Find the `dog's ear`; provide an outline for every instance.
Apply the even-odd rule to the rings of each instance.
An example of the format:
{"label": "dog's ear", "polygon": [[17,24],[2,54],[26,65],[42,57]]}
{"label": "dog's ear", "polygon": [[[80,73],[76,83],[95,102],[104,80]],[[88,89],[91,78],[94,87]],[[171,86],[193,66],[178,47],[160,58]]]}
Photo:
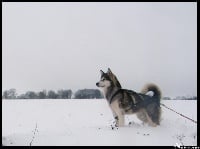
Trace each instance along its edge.
{"label": "dog's ear", "polygon": [[112,72],[110,68],[109,67],[107,73],[110,74],[112,74]]}
{"label": "dog's ear", "polygon": [[100,71],[101,77],[104,73],[101,69]]}

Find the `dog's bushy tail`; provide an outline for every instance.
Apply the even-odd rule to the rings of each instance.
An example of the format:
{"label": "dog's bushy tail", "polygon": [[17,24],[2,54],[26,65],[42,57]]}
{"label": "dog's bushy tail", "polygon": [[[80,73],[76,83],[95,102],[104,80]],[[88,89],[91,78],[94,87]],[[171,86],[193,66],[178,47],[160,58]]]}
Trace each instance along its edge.
{"label": "dog's bushy tail", "polygon": [[153,97],[159,99],[160,100],[162,96],[162,94],[160,88],[156,85],[152,83],[148,83],[150,84],[146,84],[142,89],[141,92],[142,94],[146,94],[147,92],[152,91],[153,93]]}
{"label": "dog's bushy tail", "polygon": [[[154,123],[158,125],[160,125],[161,113],[160,101],[162,94],[160,88],[156,85],[152,83],[148,83],[150,84],[146,84],[142,89],[141,92],[142,94],[146,94],[146,96],[148,92],[151,91],[153,92],[153,99],[157,99],[156,100],[159,106],[157,106],[154,104],[150,106],[146,107],[148,108],[146,109],[149,116],[153,122]],[[152,108],[153,105],[153,110]]]}

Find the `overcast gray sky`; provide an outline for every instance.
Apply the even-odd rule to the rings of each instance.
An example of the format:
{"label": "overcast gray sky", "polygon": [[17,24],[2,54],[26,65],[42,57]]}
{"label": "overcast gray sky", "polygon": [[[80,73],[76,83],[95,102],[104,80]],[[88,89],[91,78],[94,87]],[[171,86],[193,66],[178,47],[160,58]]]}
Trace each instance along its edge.
{"label": "overcast gray sky", "polygon": [[10,3],[3,2],[2,5],[2,44],[2,54],[3,62],[2,83],[3,90],[12,88],[16,88],[19,93],[31,90],[38,91],[44,89],[51,89],[55,90],[62,89],[72,89],[73,91],[84,88],[96,88],[95,83],[99,80],[100,76],[99,69],[107,71],[108,66],[115,73],[121,83],[122,87],[138,91],[142,88],[145,83],[153,82],[159,85],[162,90],[164,96],[193,95],[197,95],[197,3],[173,3],[135,3],[137,2],[125,3],[68,3],[23,3]]}

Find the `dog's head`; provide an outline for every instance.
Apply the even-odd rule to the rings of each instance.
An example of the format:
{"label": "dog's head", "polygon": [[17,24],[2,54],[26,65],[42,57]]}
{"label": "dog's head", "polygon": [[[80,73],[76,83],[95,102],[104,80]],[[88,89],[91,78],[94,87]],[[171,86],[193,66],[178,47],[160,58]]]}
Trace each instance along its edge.
{"label": "dog's head", "polygon": [[121,88],[121,84],[119,82],[117,78],[112,72],[109,67],[108,70],[105,74],[102,70],[100,70],[101,76],[101,77],[100,81],[95,84],[99,87],[106,88],[111,87],[109,86]]}

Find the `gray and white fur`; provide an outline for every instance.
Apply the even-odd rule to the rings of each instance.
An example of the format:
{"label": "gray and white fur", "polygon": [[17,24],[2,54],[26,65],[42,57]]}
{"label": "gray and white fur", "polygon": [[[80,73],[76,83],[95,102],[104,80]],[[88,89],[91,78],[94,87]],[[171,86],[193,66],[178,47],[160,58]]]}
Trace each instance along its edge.
{"label": "gray and white fur", "polygon": [[[101,72],[101,77],[100,81],[95,84],[99,87],[102,88],[104,95],[108,102],[109,106],[111,109],[114,117],[116,121],[116,125],[117,127],[124,126],[125,122],[125,115],[128,114],[136,114],[139,119],[145,123],[147,123],[151,126],[156,126],[160,124],[161,110],[160,103],[161,95],[161,91],[157,85],[151,83],[144,86],[145,87],[141,90],[141,94],[134,91],[125,89],[122,89],[121,85],[116,77],[108,67],[108,69],[107,73],[104,73],[101,69],[100,74]],[[150,92],[154,92],[152,96],[146,94]]]}

